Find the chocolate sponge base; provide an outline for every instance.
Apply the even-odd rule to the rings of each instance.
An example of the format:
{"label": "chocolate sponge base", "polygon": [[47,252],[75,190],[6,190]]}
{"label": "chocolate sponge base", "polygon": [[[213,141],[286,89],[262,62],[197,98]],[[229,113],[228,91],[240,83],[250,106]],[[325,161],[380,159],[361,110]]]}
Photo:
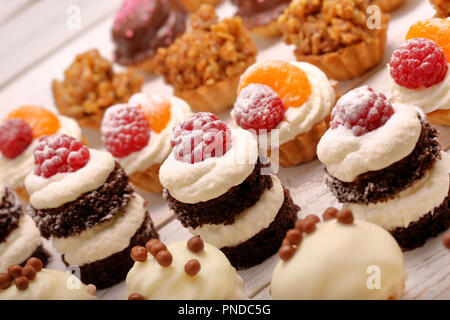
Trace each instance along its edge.
{"label": "chocolate sponge base", "polygon": [[0,210],[0,243],[5,241],[11,232],[18,227],[19,220],[24,212],[24,208],[21,202],[15,193],[11,189],[7,187],[5,191],[5,195],[3,199],[1,199]]}
{"label": "chocolate sponge base", "polygon": [[227,256],[233,266],[238,270],[246,269],[256,265],[262,262],[277,252],[281,245],[287,231],[293,228],[297,219],[297,214],[300,209],[300,207],[294,204],[288,190],[284,188],[284,201],[274,220],[270,225],[248,240],[234,247],[227,247],[221,248],[222,252]]}
{"label": "chocolate sponge base", "polygon": [[390,232],[404,251],[413,249],[422,246],[428,238],[435,237],[440,233],[444,231],[450,227],[450,189],[449,194],[444,200],[442,204],[424,215],[418,220],[410,223],[407,227],[399,227],[389,231]]}
{"label": "chocolate sponge base", "polygon": [[[120,282],[125,279],[128,272],[130,270],[134,263],[130,256],[131,250],[134,246],[144,246],[149,239],[154,238],[159,238],[158,234],[155,229],[152,221],[147,211],[146,216],[143,223],[132,238],[128,247],[123,250],[104,259],[80,266],[81,276],[81,281],[86,284],[94,284],[98,289],[102,289],[110,287]],[[65,261],[63,254],[62,258],[63,262],[68,266],[70,265]]]}

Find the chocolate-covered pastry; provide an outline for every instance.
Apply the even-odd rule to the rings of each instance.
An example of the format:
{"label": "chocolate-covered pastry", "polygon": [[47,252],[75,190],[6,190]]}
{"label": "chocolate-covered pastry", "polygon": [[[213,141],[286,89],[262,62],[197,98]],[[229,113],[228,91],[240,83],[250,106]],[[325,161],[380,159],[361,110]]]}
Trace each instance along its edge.
{"label": "chocolate-covered pastry", "polygon": [[237,15],[241,17],[246,28],[256,34],[264,36],[274,36],[281,35],[276,22],[278,17],[290,3],[290,0],[232,0],[232,3],[238,7]]}
{"label": "chocolate-covered pastry", "polygon": [[166,47],[170,45],[178,35],[182,34],[185,30],[185,24],[187,13],[183,6],[178,1],[172,0],[125,0],[115,18],[112,33],[113,40],[116,45],[115,54],[115,58],[118,63],[125,65],[135,65],[139,68],[152,73],[155,63],[152,59],[156,53],[157,49],[161,47]]}

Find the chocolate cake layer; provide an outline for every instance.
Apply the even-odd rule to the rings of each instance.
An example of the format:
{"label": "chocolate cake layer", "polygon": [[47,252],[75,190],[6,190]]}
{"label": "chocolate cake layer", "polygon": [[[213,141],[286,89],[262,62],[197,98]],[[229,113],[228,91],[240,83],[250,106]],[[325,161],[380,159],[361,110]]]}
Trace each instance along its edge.
{"label": "chocolate cake layer", "polygon": [[0,206],[0,243],[5,241],[11,232],[18,227],[18,223],[20,218],[23,213],[24,215],[24,209],[23,205],[17,196],[10,188],[6,188],[4,197],[2,202]]}
{"label": "chocolate cake layer", "polygon": [[115,168],[106,181],[102,186],[95,190],[84,194],[74,201],[67,203],[60,207],[49,209],[34,209],[30,204],[27,208],[28,212],[34,219],[43,236],[48,239],[51,235],[59,238],[66,237],[77,234],[100,223],[111,219],[125,207],[128,203],[134,190],[128,182],[128,177],[117,162]]}
{"label": "chocolate cake layer", "polygon": [[44,268],[48,264],[50,257],[50,253],[45,249],[44,249],[42,245],[41,245],[36,248],[36,249],[30,256],[30,257],[20,264],[22,267],[25,266],[26,263],[28,259],[34,257],[39,258],[42,262]]}
{"label": "chocolate cake layer", "polygon": [[339,202],[344,203],[374,203],[388,200],[394,198],[396,194],[406,189],[425,176],[428,171],[440,157],[441,148],[438,139],[438,132],[425,120],[421,119],[422,130],[418,141],[415,148],[410,155],[395,163],[381,170],[368,172],[361,175],[354,181],[349,183],[341,181],[333,177],[325,170],[325,182]]}
{"label": "chocolate cake layer", "polygon": [[[144,246],[149,239],[154,238],[159,238],[158,234],[154,227],[153,223],[147,211],[146,215],[143,223],[131,239],[128,247],[121,251],[101,260],[95,261],[91,263],[79,266],[81,274],[81,281],[86,284],[94,284],[99,289],[110,287],[120,282],[125,279],[128,272],[130,270],[134,263],[130,256],[132,248],[135,246]],[[68,266],[70,265],[65,261],[63,254],[62,258],[63,262]]]}
{"label": "chocolate cake layer", "polygon": [[204,224],[223,224],[227,225],[233,223],[236,215],[242,212],[243,210],[252,206],[259,200],[264,191],[272,187],[272,180],[270,175],[261,175],[260,169],[265,166],[258,161],[252,173],[240,184],[231,188],[224,194],[216,198],[205,202],[201,202],[193,204],[189,204],[181,202],[172,197],[166,189],[164,195],[168,203],[169,207],[175,214],[184,227],[190,227],[195,228]]}
{"label": "chocolate cake layer", "polygon": [[256,265],[264,261],[278,251],[287,231],[293,228],[297,219],[297,214],[300,209],[300,207],[294,204],[288,190],[284,188],[284,201],[274,220],[270,225],[248,240],[234,247],[227,247],[221,248],[222,251],[227,257],[235,268],[239,270],[246,269]]}
{"label": "chocolate cake layer", "polygon": [[450,188],[448,195],[440,206],[422,216],[418,221],[412,222],[406,227],[399,227],[389,231],[396,240],[404,251],[413,249],[422,246],[428,238],[434,237],[436,236],[450,227]]}

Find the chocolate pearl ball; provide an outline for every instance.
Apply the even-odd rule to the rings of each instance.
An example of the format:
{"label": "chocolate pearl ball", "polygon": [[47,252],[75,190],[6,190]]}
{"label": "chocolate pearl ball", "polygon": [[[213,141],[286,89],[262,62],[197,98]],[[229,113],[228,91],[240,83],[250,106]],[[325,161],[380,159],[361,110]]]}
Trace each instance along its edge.
{"label": "chocolate pearl ball", "polygon": [[448,249],[450,249],[450,233],[446,233],[443,237],[443,242],[444,246]]}
{"label": "chocolate pearl ball", "polygon": [[156,257],[157,254],[161,251],[167,250],[167,247],[161,242],[157,242],[153,244],[150,247],[149,251],[152,255]]}
{"label": "chocolate pearl ball", "polygon": [[31,265],[36,271],[37,272],[41,271],[43,267],[43,265],[42,261],[38,258],[33,257],[29,259],[28,260],[26,264],[27,265]]}
{"label": "chocolate pearl ball", "polygon": [[133,293],[129,295],[128,300],[144,300],[144,298],[141,294],[137,293]]}
{"label": "chocolate pearl ball", "polygon": [[187,244],[187,248],[191,251],[195,253],[199,252],[204,249],[204,244],[202,240],[199,236],[195,236],[188,240]]}
{"label": "chocolate pearl ball", "polygon": [[155,238],[151,239],[146,243],[145,247],[148,252],[150,252],[150,247],[155,244],[158,243],[162,242],[158,239],[153,239]]}
{"label": "chocolate pearl ball", "polygon": [[291,243],[295,245],[297,245],[301,242],[302,238],[302,232],[296,229],[292,229],[288,231],[286,235],[286,239]]}
{"label": "chocolate pearl ball", "polygon": [[10,287],[12,282],[12,280],[9,274],[7,273],[1,273],[0,276],[0,290],[4,290]]}
{"label": "chocolate pearl ball", "polygon": [[187,275],[188,274],[190,276],[194,276],[200,271],[201,267],[200,262],[196,259],[191,259],[186,263],[184,268]]}
{"label": "chocolate pearl ball", "polygon": [[311,221],[315,223],[316,223],[320,222],[320,218],[316,215],[308,215],[307,217],[306,215],[305,221]]}
{"label": "chocolate pearl ball", "polygon": [[145,262],[147,259],[147,251],[144,247],[140,246],[136,246],[132,248],[131,253],[131,257],[134,261],[139,262]]}
{"label": "chocolate pearl ball", "polygon": [[315,230],[316,226],[316,223],[311,219],[305,219],[302,224],[302,230],[306,233],[311,233]]}
{"label": "chocolate pearl ball", "polygon": [[22,274],[22,267],[18,265],[11,265],[8,269],[8,274],[14,279],[21,276]]}
{"label": "chocolate pearl ball", "polygon": [[35,269],[32,265],[26,265],[22,270],[22,275],[26,277],[29,280],[33,280],[36,276],[37,273]]}
{"label": "chocolate pearl ball", "polygon": [[336,217],[337,217],[338,222],[345,224],[349,224],[353,223],[354,219],[352,211],[349,209],[343,209],[338,212]]}
{"label": "chocolate pearl ball", "polygon": [[300,219],[296,221],[295,224],[294,228],[302,232],[303,231],[302,227],[303,229],[303,221],[304,220]]}
{"label": "chocolate pearl ball", "polygon": [[279,249],[278,253],[280,257],[283,261],[287,261],[288,260],[294,255],[295,251],[295,250],[292,246],[288,246],[284,245]]}
{"label": "chocolate pearl ball", "polygon": [[322,215],[324,221],[327,221],[336,218],[338,211],[337,209],[333,207],[329,207],[324,211],[323,216]]}
{"label": "chocolate pearl ball", "polygon": [[169,266],[172,262],[172,256],[170,252],[166,250],[160,250],[156,255],[156,259],[159,264],[163,267],[165,267]]}
{"label": "chocolate pearl ball", "polygon": [[92,284],[88,284],[86,287],[86,292],[87,290],[88,294],[93,295],[95,295],[96,291],[96,286]]}
{"label": "chocolate pearl ball", "polygon": [[27,289],[29,284],[29,280],[24,276],[19,276],[21,277],[16,278],[14,282],[18,290],[23,290]]}
{"label": "chocolate pearl ball", "polygon": [[281,247],[285,245],[290,246],[292,246],[292,243],[286,238],[284,238],[282,242]]}

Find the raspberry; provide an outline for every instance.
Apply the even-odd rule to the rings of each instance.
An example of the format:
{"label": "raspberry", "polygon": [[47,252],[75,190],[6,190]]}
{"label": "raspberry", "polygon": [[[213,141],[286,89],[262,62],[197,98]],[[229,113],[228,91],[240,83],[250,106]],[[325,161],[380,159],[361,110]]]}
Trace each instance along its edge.
{"label": "raspberry", "polygon": [[391,103],[386,98],[384,94],[375,91],[367,86],[363,86],[350,91],[339,99],[332,112],[330,125],[332,129],[336,129],[340,125],[344,126],[352,131],[355,136],[360,136],[368,132],[376,129],[384,125],[394,113]]}
{"label": "raspberry", "polygon": [[141,150],[148,144],[150,137],[150,128],[143,113],[139,108],[130,106],[125,104],[120,104],[109,108],[106,111],[102,122],[101,131],[102,140],[105,145],[107,150],[115,157],[120,158],[127,156],[132,153]]}
{"label": "raspberry", "polygon": [[31,128],[28,123],[21,119],[10,119],[5,121],[0,124],[0,150],[4,157],[11,159],[15,158],[21,154],[31,143],[33,139],[33,136]]}
{"label": "raspberry", "polygon": [[175,158],[180,161],[193,164],[207,159],[213,157],[218,157],[222,156],[229,150],[231,141],[231,132],[224,122],[220,121],[214,114],[206,112],[200,112],[192,115],[187,119],[177,124],[173,129],[173,133],[171,141]]}
{"label": "raspberry", "polygon": [[283,119],[285,111],[285,106],[276,92],[268,86],[260,84],[249,84],[248,86],[242,89],[235,103],[234,108],[235,119],[239,126],[245,129],[254,129],[258,131],[258,135],[260,129],[270,130],[276,127],[279,122]]}
{"label": "raspberry", "polygon": [[389,63],[390,67],[390,74],[398,85],[411,89],[415,89],[423,87],[427,88],[440,82],[445,78],[448,69],[447,60],[444,52],[434,41],[423,38],[415,38],[407,41],[399,48],[394,52]]}
{"label": "raspberry", "polygon": [[36,175],[48,178],[58,173],[74,172],[84,167],[88,163],[90,156],[89,149],[72,137],[58,133],[50,136],[42,136],[39,140],[39,142],[34,151],[34,155],[35,163],[34,172]]}

